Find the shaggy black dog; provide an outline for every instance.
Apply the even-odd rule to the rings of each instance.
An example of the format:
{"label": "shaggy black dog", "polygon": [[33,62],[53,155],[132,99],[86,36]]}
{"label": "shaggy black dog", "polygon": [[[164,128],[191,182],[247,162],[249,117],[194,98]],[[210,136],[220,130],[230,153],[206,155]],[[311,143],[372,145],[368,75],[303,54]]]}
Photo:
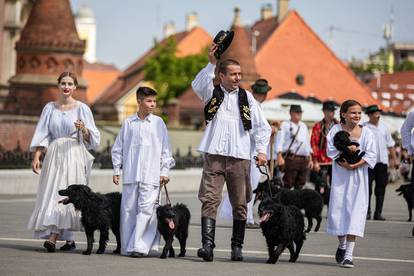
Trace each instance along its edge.
{"label": "shaggy black dog", "polygon": [[175,257],[175,253],[172,246],[174,235],[178,238],[180,245],[180,252],[179,257],[184,257],[186,252],[186,241],[188,236],[188,232],[189,224],[191,216],[189,209],[183,204],[177,204],[173,206],[167,204],[159,207],[157,209],[158,229],[165,241],[165,245],[162,252],[160,258],[167,258],[167,252],[169,252],[169,257]]}
{"label": "shaggy black dog", "polygon": [[[317,221],[317,224],[314,230],[316,233],[319,229],[322,218],[321,214],[323,209],[323,199],[321,195],[314,190],[308,189],[295,190],[291,190],[279,187],[275,185],[270,185],[272,193],[272,198],[275,202],[280,203],[284,205],[293,205],[300,209],[303,209],[307,218],[308,224],[306,232],[310,232],[312,228],[313,224],[312,220],[314,217]],[[256,193],[256,199],[261,200],[269,195],[269,186],[267,181],[261,182],[258,186],[253,192]]]}
{"label": "shaggy black dog", "polygon": [[403,184],[405,185],[401,185],[397,190],[396,188],[396,192],[399,192],[399,196],[403,195],[404,199],[406,200],[409,214],[409,218],[408,221],[412,221],[412,211],[413,207],[412,190],[412,185],[410,184]]}
{"label": "shaggy black dog", "polygon": [[105,194],[94,193],[88,186],[82,185],[70,185],[67,189],[61,190],[57,193],[62,196],[66,196],[66,198],[60,201],[65,205],[71,203],[73,204],[76,210],[80,210],[82,215],[81,220],[84,227],[87,240],[87,249],[81,253],[85,255],[90,255],[93,247],[94,237],[94,231],[99,230],[100,232],[99,247],[96,253],[101,254],[105,253],[106,246],[109,239],[109,229],[110,227],[116,238],[117,246],[113,253],[119,254],[121,245],[120,240],[120,214],[121,194],[117,192]]}
{"label": "shaggy black dog", "polygon": [[334,139],[334,145],[341,153],[338,158],[336,158],[337,163],[338,162],[342,162],[345,160],[350,164],[354,164],[360,161],[365,154],[365,152],[360,152],[362,151],[358,150],[355,152],[350,151],[348,147],[353,145],[359,147],[359,143],[351,141],[349,133],[345,131],[339,131],[335,134]]}
{"label": "shaggy black dog", "polygon": [[279,190],[283,185],[282,184],[284,183],[280,182],[276,182],[272,180],[270,182],[270,186],[269,184],[269,180],[266,180],[262,182],[259,182],[258,186],[252,191],[255,195],[254,200],[254,205],[257,201],[261,201],[266,197],[270,195],[269,190],[271,191],[271,195],[274,196]]}
{"label": "shaggy black dog", "polygon": [[289,262],[294,262],[298,259],[301,248],[306,237],[304,231],[304,225],[303,216],[300,210],[296,207],[291,205],[287,206],[277,203],[267,196],[260,204],[258,210],[260,218],[260,226],[265,237],[268,248],[269,260],[268,258],[267,263],[276,263],[280,255],[285,249],[287,247],[290,253],[290,257]]}

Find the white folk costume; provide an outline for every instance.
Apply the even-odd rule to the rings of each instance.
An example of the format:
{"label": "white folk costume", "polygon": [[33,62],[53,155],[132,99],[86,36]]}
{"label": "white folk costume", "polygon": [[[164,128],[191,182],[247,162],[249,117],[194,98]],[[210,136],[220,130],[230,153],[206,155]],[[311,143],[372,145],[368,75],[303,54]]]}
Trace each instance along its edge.
{"label": "white folk costume", "polygon": [[160,176],[164,176],[168,177],[169,171],[175,164],[171,154],[167,129],[165,124],[161,118],[155,115],[150,114],[143,120],[135,114],[125,120],[112,148],[112,161],[114,169],[114,175],[119,175],[122,167],[123,189],[121,208],[121,255],[130,255],[134,252],[148,254],[150,250],[158,250],[160,237],[157,230],[156,203],[159,195],[160,185]]}
{"label": "white folk costume", "polygon": [[[89,181],[89,176],[94,157],[85,148],[94,149],[99,145],[100,139],[100,134],[95,125],[92,113],[89,107],[85,104],[78,101],[77,107],[67,111],[62,111],[56,108],[54,103],[50,102],[44,107],[35,131],[30,147],[30,151],[35,151],[37,147],[42,147],[48,149],[47,150],[42,166],[37,194],[37,198],[35,207],[28,224],[28,230],[34,230],[34,237],[47,239],[51,233],[58,233],[60,240],[73,240],[73,235],[71,231],[78,231],[83,228],[80,221],[81,213],[75,211],[72,204],[65,205],[57,203],[63,198],[57,194],[60,189],[65,189],[72,184],[80,184],[87,185]],[[77,140],[78,134],[74,124],[77,119],[82,120],[90,133],[90,142],[83,141],[81,132]]]}
{"label": "white folk costume", "polygon": [[[333,161],[332,170],[332,181],[327,221],[327,233],[333,235],[339,236],[348,235],[355,235],[363,238],[364,234],[368,204],[369,187],[368,189],[368,167],[372,168],[375,166],[377,158],[375,137],[367,127],[362,127],[361,137],[357,141],[360,145],[359,149],[366,154],[362,157],[367,163],[354,170],[346,169],[340,166],[337,162]],[[335,160],[340,153],[333,144],[333,138],[336,133],[342,129],[341,124],[337,124],[332,127],[327,136],[327,156]]]}

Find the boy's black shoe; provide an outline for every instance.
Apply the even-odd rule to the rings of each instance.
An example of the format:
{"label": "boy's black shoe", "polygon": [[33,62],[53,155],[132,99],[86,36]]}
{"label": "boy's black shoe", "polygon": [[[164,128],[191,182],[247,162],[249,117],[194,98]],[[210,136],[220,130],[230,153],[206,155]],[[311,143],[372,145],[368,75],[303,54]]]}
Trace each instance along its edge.
{"label": "boy's black shoe", "polygon": [[61,247],[60,248],[61,251],[70,251],[76,249],[76,246],[74,241],[73,241],[69,243],[67,242]]}
{"label": "boy's black shoe", "polygon": [[342,262],[341,266],[345,268],[353,268],[354,266],[353,262],[347,259],[346,259]]}
{"label": "boy's black shoe", "polygon": [[344,249],[342,249],[338,248],[336,252],[335,258],[337,263],[340,264],[344,261],[345,254],[346,250]]}

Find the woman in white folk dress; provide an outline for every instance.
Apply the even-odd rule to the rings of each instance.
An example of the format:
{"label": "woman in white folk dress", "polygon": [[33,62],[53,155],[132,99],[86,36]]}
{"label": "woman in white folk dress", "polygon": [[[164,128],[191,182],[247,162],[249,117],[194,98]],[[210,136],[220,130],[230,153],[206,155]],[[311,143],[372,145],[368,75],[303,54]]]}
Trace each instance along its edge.
{"label": "woman in white folk dress", "polygon": [[368,167],[373,168],[376,162],[376,152],[375,137],[369,129],[360,125],[362,110],[361,104],[353,100],[347,100],[341,105],[340,112],[341,123],[333,126],[327,136],[327,156],[335,160],[340,153],[334,145],[333,138],[338,131],[344,130],[350,134],[350,139],[359,143],[359,147],[353,146],[349,147],[351,151],[360,150],[366,152],[360,161],[354,164],[350,164],[346,162],[333,162],[332,171],[332,182],[328,212],[327,223],[327,233],[338,237],[339,245],[336,254],[336,260],[342,267],[354,267],[353,260],[353,250],[355,243],[356,236],[363,237],[365,228],[366,214],[368,207]]}
{"label": "woman in white folk dress", "polygon": [[[28,229],[34,231],[34,237],[40,239],[47,239],[43,246],[50,252],[55,252],[57,239],[67,241],[60,249],[66,251],[76,249],[72,231],[81,231],[80,213],[75,211],[72,204],[64,205],[58,202],[64,198],[58,195],[58,190],[67,188],[70,184],[88,184],[89,175],[93,161],[93,157],[85,148],[94,149],[100,144],[100,134],[95,125],[91,110],[87,105],[74,99],[73,95],[78,84],[76,76],[69,72],[63,72],[58,79],[58,85],[60,92],[56,101],[47,103],[44,107],[31,142],[30,151],[34,152],[32,164],[32,169],[36,174],[40,173],[40,177],[35,207],[28,224]],[[41,167],[40,157],[43,151],[47,151]]]}

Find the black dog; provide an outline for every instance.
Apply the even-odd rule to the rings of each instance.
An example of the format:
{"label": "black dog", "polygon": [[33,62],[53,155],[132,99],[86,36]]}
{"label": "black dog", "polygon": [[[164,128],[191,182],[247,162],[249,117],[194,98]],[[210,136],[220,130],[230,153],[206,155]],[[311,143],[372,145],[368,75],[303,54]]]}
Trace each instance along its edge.
{"label": "black dog", "polygon": [[105,251],[107,242],[109,239],[109,229],[110,227],[116,238],[117,246],[113,253],[119,254],[121,245],[120,240],[120,214],[121,194],[117,192],[105,194],[94,193],[88,186],[82,185],[70,185],[67,189],[61,190],[57,193],[62,196],[68,197],[60,201],[65,205],[71,203],[73,204],[76,210],[80,210],[82,215],[81,221],[85,229],[85,233],[87,238],[87,249],[81,253],[85,255],[90,255],[93,247],[94,237],[94,231],[99,230],[100,232],[99,247],[96,253],[102,255]]}
{"label": "black dog", "polygon": [[349,133],[345,131],[338,131],[334,136],[334,145],[341,153],[337,159],[336,157],[336,162],[342,162],[346,160],[349,164],[354,164],[360,161],[365,154],[365,152],[361,152],[360,150],[355,151],[357,152],[353,152],[347,147],[353,145],[357,147],[359,147],[359,143],[351,141]]}
{"label": "black dog", "polygon": [[406,200],[409,214],[409,218],[408,221],[412,221],[412,211],[413,207],[412,190],[412,185],[410,184],[403,184],[405,185],[401,185],[397,190],[396,188],[396,192],[399,192],[399,196],[403,195],[404,199]]}
{"label": "black dog", "polygon": [[313,224],[312,220],[314,217],[317,221],[317,224],[314,230],[316,233],[319,229],[322,218],[321,214],[323,209],[323,199],[321,195],[314,190],[308,189],[295,190],[291,190],[279,187],[275,185],[270,185],[270,188],[267,181],[258,184],[258,187],[252,192],[257,194],[256,195],[255,199],[261,200],[270,194],[269,189],[271,189],[272,193],[272,199],[278,203],[285,205],[293,205],[300,209],[304,209],[308,224],[306,232],[310,232],[312,228]]}
{"label": "black dog", "polygon": [[191,216],[189,209],[183,204],[177,204],[173,207],[169,204],[165,204],[167,205],[159,206],[157,209],[158,229],[165,241],[165,245],[162,252],[160,258],[167,258],[167,252],[169,252],[169,257],[175,257],[175,253],[172,246],[174,235],[178,238],[180,245],[180,252],[179,257],[184,257],[186,252],[186,241],[188,236],[188,232],[189,224]]}
{"label": "black dog", "polygon": [[298,259],[303,243],[306,238],[304,231],[304,225],[303,216],[300,210],[296,207],[291,205],[287,206],[274,202],[270,197],[266,197],[260,204],[258,209],[260,218],[260,226],[265,237],[268,248],[269,260],[268,258],[267,263],[276,263],[280,255],[285,249],[287,247],[290,253],[290,257],[289,262],[294,262]]}

